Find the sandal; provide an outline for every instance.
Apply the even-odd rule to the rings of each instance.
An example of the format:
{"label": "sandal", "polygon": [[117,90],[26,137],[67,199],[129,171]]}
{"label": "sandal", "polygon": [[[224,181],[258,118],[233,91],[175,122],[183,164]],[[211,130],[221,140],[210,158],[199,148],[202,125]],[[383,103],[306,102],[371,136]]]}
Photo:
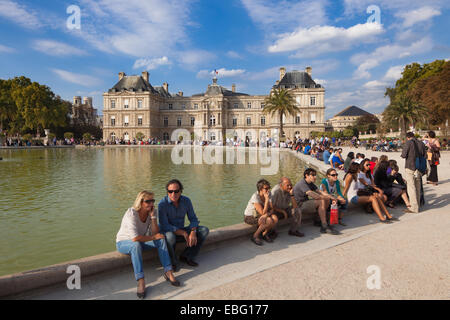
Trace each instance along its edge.
{"label": "sandal", "polygon": [[264,237],[263,235],[263,239],[267,242],[272,243],[273,241],[273,240],[267,233]]}
{"label": "sandal", "polygon": [[262,246],[263,245],[263,241],[262,243],[261,239],[253,237],[251,239],[252,242],[259,246]]}

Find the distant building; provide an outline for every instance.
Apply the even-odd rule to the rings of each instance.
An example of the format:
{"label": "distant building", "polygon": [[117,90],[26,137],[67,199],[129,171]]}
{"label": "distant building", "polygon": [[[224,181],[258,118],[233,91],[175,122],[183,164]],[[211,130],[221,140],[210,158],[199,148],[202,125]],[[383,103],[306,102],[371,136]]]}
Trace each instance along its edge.
{"label": "distant building", "polygon": [[[155,137],[164,140],[171,140],[172,133],[178,129],[187,129],[194,140],[224,141],[228,138],[245,140],[246,137],[255,142],[264,134],[270,137],[274,129],[279,129],[279,116],[266,114],[262,112],[266,95],[253,95],[237,92],[234,84],[230,90],[218,84],[215,77],[204,93],[184,96],[182,91],[175,94],[169,92],[169,86],[166,82],[160,87],[154,87],[150,84],[148,71],[136,76],[127,76],[124,72],[120,72],[118,82],[104,94],[103,125],[103,140],[111,140],[122,139],[126,141],[134,139],[138,133],[142,133],[146,138]],[[309,137],[311,131],[324,131],[324,97],[325,89],[320,85],[315,83],[311,77],[311,68],[307,67],[305,72],[296,71],[286,72],[286,68],[280,68],[280,77],[272,88],[289,88],[300,110],[295,116],[287,116],[284,120],[284,132],[291,140],[294,136]]]}
{"label": "distant building", "polygon": [[83,101],[80,96],[75,96],[73,99],[71,118],[71,122],[80,124],[85,125],[93,125],[100,126],[99,121],[98,123],[97,109],[93,108],[93,102],[92,97],[83,97]]}
{"label": "distant building", "polygon": [[358,107],[354,106],[349,106],[336,115],[328,121],[329,126],[331,126],[334,131],[342,131],[349,126],[355,125],[358,119],[362,116],[369,115],[374,115]]}

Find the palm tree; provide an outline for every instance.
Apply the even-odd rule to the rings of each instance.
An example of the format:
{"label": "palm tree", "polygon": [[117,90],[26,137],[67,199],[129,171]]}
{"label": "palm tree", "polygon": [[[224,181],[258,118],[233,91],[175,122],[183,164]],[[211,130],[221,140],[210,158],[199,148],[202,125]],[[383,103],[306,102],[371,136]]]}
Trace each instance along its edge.
{"label": "palm tree", "polygon": [[417,103],[410,97],[405,94],[395,95],[395,97],[388,107],[384,110],[383,115],[383,120],[389,123],[398,122],[400,127],[402,131],[402,137],[406,137],[407,125],[411,123],[414,127],[414,124],[425,118],[427,110],[425,107]]}
{"label": "palm tree", "polygon": [[290,115],[295,116],[300,110],[291,94],[289,90],[281,88],[273,90],[269,96],[264,101],[265,105],[262,113],[269,113],[273,116],[275,113],[279,113],[280,127],[280,138],[284,137],[283,126],[283,116]]}

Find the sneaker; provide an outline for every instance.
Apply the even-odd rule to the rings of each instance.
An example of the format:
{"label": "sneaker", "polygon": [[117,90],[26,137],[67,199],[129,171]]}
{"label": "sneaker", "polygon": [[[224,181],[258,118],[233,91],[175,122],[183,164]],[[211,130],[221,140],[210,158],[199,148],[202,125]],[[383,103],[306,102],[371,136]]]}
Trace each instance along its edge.
{"label": "sneaker", "polygon": [[320,232],[323,233],[327,233],[327,228],[326,228],[322,226],[320,228]]}
{"label": "sneaker", "polygon": [[331,226],[329,226],[326,228],[326,232],[331,234],[333,235],[337,235],[342,234],[337,230],[333,228],[335,227]]}
{"label": "sneaker", "polygon": [[343,226],[347,226],[347,224],[345,224],[340,218],[339,221],[339,225]]}

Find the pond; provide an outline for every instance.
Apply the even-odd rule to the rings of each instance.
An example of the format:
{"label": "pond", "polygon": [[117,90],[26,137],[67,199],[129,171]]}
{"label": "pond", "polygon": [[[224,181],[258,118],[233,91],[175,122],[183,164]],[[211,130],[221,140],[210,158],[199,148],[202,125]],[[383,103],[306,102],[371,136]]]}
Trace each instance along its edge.
{"label": "pond", "polygon": [[115,237],[120,225],[123,214],[133,203],[138,193],[143,190],[153,190],[158,203],[165,194],[165,184],[175,177],[184,184],[184,194],[192,200],[197,215],[202,224],[212,229],[243,222],[243,212],[250,197],[256,189],[256,182],[263,177],[274,186],[283,175],[289,177],[294,184],[303,177],[304,163],[287,152],[279,152],[279,170],[275,174],[261,176],[261,164],[249,164],[249,154],[247,150],[245,164],[201,164],[175,164],[172,160],[172,148],[147,148],[110,147],[112,148],[0,150],[0,200],[0,275],[4,275],[37,268],[115,250]]}

